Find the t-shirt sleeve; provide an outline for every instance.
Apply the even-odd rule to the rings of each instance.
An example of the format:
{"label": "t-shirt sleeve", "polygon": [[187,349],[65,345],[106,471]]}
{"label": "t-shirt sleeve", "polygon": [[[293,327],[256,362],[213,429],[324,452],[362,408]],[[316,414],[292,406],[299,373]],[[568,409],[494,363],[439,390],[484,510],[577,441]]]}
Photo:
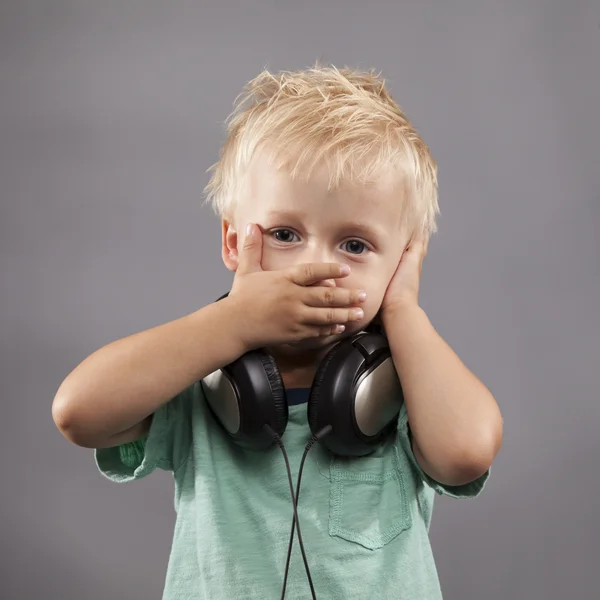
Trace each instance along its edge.
{"label": "t-shirt sleeve", "polygon": [[153,415],[149,431],[145,437],[139,440],[108,448],[94,449],[96,464],[102,475],[115,482],[127,482],[143,478],[158,468],[167,471],[174,472],[185,462],[190,450],[192,435],[192,403],[197,392],[197,384],[193,384],[157,410]]}
{"label": "t-shirt sleeve", "polygon": [[398,436],[403,450],[408,457],[413,467],[421,478],[438,494],[448,496],[455,498],[470,498],[478,496],[482,491],[489,477],[490,473],[489,469],[477,479],[469,483],[463,485],[453,486],[442,484],[430,477],[420,466],[412,449],[410,428],[405,404],[403,404],[400,413],[398,423]]}

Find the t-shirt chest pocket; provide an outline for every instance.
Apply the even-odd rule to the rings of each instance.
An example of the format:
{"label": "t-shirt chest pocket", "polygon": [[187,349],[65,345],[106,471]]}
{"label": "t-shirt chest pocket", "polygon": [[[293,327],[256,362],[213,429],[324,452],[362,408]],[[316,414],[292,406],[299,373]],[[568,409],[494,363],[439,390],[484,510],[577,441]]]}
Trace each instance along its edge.
{"label": "t-shirt chest pocket", "polygon": [[397,446],[390,446],[383,455],[357,458],[332,458],[329,465],[330,493],[329,534],[360,545],[372,551],[383,547],[412,525],[412,514],[407,489],[409,475],[402,471]]}

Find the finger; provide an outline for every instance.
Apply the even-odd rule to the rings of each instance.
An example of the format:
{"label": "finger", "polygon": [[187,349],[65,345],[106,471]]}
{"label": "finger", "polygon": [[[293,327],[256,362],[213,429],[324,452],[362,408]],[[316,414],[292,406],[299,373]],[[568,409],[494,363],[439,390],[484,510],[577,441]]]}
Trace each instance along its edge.
{"label": "finger", "polygon": [[336,285],[334,279],[328,279],[324,280],[318,281],[310,285],[314,286],[318,286],[335,287]]}
{"label": "finger", "polygon": [[307,312],[304,320],[306,324],[320,326],[332,326],[360,320],[364,317],[364,311],[360,308],[355,307],[351,308],[310,308]]}
{"label": "finger", "polygon": [[262,271],[261,263],[262,257],[262,237],[261,232],[255,224],[249,223],[246,229],[246,234],[244,238],[241,251],[239,254],[238,273],[248,273]]}
{"label": "finger", "polygon": [[326,337],[332,335],[340,334],[344,332],[345,328],[344,324],[338,324],[330,326],[323,326],[315,328],[315,337]]}
{"label": "finger", "polygon": [[304,263],[293,267],[289,270],[288,275],[290,280],[298,285],[309,286],[319,281],[330,279],[335,279],[347,276],[350,272],[350,266],[337,263]]}
{"label": "finger", "polygon": [[417,237],[408,245],[404,251],[402,259],[405,260],[422,259],[424,256],[426,251],[425,240],[423,237]]}
{"label": "finger", "polygon": [[426,254],[428,246],[430,236],[424,231],[419,234],[416,237],[411,243],[409,247],[412,253],[417,254],[424,256]]}
{"label": "finger", "polygon": [[361,303],[366,300],[366,294],[363,290],[334,287],[316,287],[308,286],[304,301],[307,306],[316,307],[347,307]]}

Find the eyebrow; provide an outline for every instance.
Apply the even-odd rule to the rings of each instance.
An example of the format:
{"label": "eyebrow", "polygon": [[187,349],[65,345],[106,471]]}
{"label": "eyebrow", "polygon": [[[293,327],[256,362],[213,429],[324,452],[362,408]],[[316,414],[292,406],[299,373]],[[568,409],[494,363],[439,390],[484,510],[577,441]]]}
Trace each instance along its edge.
{"label": "eyebrow", "polygon": [[300,219],[305,216],[305,212],[298,211],[280,210],[272,209],[267,212],[267,217],[272,219],[295,220]]}
{"label": "eyebrow", "polygon": [[[385,237],[385,233],[382,228],[363,223],[352,221],[341,221],[338,225],[341,230],[355,232],[359,235],[369,238],[379,239]],[[267,217],[271,219],[287,221],[295,221],[300,220],[307,215],[305,212],[299,211],[277,210],[271,210],[267,212]]]}

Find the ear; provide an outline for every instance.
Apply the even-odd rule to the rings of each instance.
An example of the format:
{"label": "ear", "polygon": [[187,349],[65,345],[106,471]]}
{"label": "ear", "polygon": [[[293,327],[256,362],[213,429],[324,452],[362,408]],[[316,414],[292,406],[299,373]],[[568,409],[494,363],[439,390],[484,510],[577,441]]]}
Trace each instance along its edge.
{"label": "ear", "polygon": [[238,251],[237,247],[238,241],[238,235],[236,230],[232,224],[223,218],[222,223],[222,258],[225,265],[230,271],[235,272],[238,266]]}

